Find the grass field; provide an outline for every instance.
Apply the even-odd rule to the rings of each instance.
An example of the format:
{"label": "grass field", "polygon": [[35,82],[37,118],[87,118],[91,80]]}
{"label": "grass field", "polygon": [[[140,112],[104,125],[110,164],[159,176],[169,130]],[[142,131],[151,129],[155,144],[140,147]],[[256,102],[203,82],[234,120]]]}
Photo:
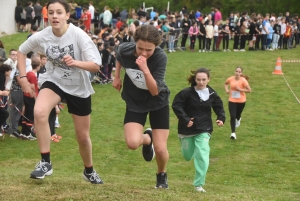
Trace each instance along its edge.
{"label": "grass field", "polygon": [[[177,134],[177,119],[171,110],[170,135],[168,142],[168,148],[170,155],[168,166],[169,190],[160,190],[154,189],[156,168],[155,160],[150,163],[144,162],[141,153],[141,148],[135,151],[128,150],[124,141],[123,132],[123,117],[125,110],[125,104],[122,100],[119,93],[109,85],[93,85],[96,93],[92,98],[93,106],[91,129],[91,135],[93,146],[94,166],[106,184],[94,186],[84,181],[81,177],[83,168],[74,134],[72,121],[70,116],[65,109],[60,116],[61,127],[56,132],[64,138],[58,143],[52,143],[51,157],[55,174],[40,181],[29,179],[29,175],[40,158],[37,141],[23,141],[6,136],[5,140],[0,142],[0,200],[129,200],[145,200],[149,201],[160,200],[206,200],[213,201],[254,200],[287,201],[300,200],[300,143],[299,132],[300,106],[286,84],[281,75],[272,75],[278,56],[285,60],[290,59],[299,59],[300,47],[292,50],[258,52],[218,53],[179,52],[168,54],[168,62],[166,80],[171,92],[170,102],[179,90],[188,86],[186,80],[190,70],[200,67],[206,67],[211,69],[211,79],[210,84],[219,94],[224,102],[227,119],[224,127],[220,128],[215,127],[210,143],[211,148],[210,163],[205,186],[207,193],[199,193],[195,192],[192,184],[194,177],[193,161],[187,162],[181,156]],[[223,84],[228,77],[233,75],[236,66],[242,66],[245,72],[250,78],[249,83],[252,89],[252,93],[247,95],[247,104],[242,116],[241,126],[237,130],[237,141],[229,140],[230,133],[229,116],[227,105],[227,95],[224,90]],[[285,77],[297,96],[300,97],[299,70],[299,63],[283,63],[282,67]],[[11,48],[16,48],[26,37],[25,33],[1,38],[7,51]]]}

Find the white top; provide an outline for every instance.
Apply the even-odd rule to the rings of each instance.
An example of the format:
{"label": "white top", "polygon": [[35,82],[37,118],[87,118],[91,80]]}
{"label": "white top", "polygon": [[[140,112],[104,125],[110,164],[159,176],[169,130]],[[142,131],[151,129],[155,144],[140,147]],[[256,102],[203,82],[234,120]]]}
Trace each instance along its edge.
{"label": "white top", "polygon": [[209,89],[207,88],[199,90],[197,90],[195,88],[195,90],[198,94],[201,99],[201,100],[205,101],[209,99],[210,94],[209,93]]}
{"label": "white top", "polygon": [[109,25],[111,24],[112,17],[112,13],[108,10],[105,10],[103,14],[103,23]]}
{"label": "white top", "polygon": [[91,19],[94,19],[94,10],[95,10],[93,5],[90,5],[89,7],[89,11],[91,14]]}
{"label": "white top", "polygon": [[214,25],[214,36],[218,36],[218,29],[219,29],[218,25]]}
{"label": "white top", "polygon": [[62,90],[66,93],[83,98],[89,97],[91,94],[95,93],[92,87],[86,71],[79,68],[67,66],[62,60],[63,56],[68,55],[72,56],[76,60],[93,62],[100,66],[102,64],[100,55],[95,45],[87,34],[82,30],[72,24],[70,24],[65,34],[61,37],[57,37],[53,34],[51,25],[48,27],[41,31],[34,34],[19,47],[19,51],[23,54],[26,54],[31,51],[36,52],[40,51],[46,54],[48,61],[45,66],[46,68],[46,73],[40,75],[39,80],[40,87],[46,80],[54,83]]}
{"label": "white top", "polygon": [[12,69],[10,76],[10,79],[14,79],[13,78],[17,69],[17,59],[15,62],[11,59],[9,58],[3,63],[9,65],[10,65]]}
{"label": "white top", "polygon": [[26,59],[26,73],[27,73],[32,70],[31,59],[27,58]]}

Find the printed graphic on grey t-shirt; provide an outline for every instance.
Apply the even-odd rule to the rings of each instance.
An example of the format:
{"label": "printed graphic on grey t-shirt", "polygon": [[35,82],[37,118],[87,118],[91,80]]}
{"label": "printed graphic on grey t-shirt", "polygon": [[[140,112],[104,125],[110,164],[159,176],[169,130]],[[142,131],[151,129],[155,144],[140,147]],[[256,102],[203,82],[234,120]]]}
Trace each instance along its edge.
{"label": "printed graphic on grey t-shirt", "polygon": [[67,46],[66,46],[62,48],[58,47],[60,46],[53,45],[49,46],[46,51],[47,59],[53,63],[53,66],[63,68],[63,69],[70,70],[70,66],[69,68],[62,60],[65,55],[70,55],[74,60],[74,49],[72,44]]}

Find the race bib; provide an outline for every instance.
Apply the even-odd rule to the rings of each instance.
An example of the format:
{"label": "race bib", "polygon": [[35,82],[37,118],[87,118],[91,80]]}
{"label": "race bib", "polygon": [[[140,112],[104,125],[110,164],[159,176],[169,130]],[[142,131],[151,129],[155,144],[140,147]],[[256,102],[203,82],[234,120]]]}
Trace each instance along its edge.
{"label": "race bib", "polygon": [[145,76],[144,78],[144,73],[142,71],[133,69],[126,68],[126,73],[129,77],[135,86],[141,89],[148,90],[146,83]]}
{"label": "race bib", "polygon": [[232,98],[237,98],[237,99],[241,97],[240,91],[232,91]]}

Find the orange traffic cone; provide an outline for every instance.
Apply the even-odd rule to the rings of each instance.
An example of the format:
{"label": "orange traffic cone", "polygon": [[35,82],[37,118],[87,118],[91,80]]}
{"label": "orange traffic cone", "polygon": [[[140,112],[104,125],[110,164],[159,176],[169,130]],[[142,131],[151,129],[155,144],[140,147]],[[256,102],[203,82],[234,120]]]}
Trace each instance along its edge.
{"label": "orange traffic cone", "polygon": [[280,57],[278,57],[276,64],[275,70],[274,70],[272,74],[282,75],[283,73],[281,68],[281,64],[282,62]]}

